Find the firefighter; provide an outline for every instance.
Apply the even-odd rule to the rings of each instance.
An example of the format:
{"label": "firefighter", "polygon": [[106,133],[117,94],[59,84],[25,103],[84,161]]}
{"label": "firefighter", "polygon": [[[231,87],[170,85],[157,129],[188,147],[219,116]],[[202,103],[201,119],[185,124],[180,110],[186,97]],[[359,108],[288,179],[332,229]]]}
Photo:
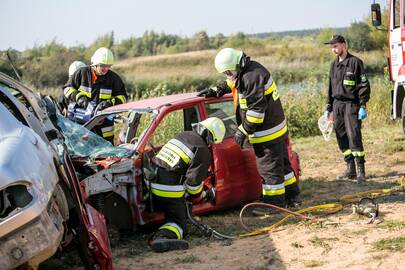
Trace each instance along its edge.
{"label": "firefighter", "polygon": [[[348,52],[346,41],[342,35],[334,35],[329,41],[325,43],[330,45],[332,51],[337,57],[331,64],[329,74],[329,85],[327,97],[326,108],[324,115],[328,117],[333,111],[334,126],[338,145],[342,153],[347,166],[346,171],[341,175],[337,177],[338,180],[347,179],[356,179],[360,183],[365,181],[365,155],[362,140],[361,127],[362,121],[366,119],[368,115],[366,105],[370,97],[370,85],[365,73],[362,60]],[[356,170],[356,162],[357,164],[357,173]]]}
{"label": "firefighter", "polygon": [[233,92],[235,106],[237,111],[236,117],[238,128],[234,136],[236,143],[242,147],[246,138],[253,146],[258,170],[262,180],[262,187],[263,201],[284,207],[288,205],[297,207],[299,203],[299,187],[291,166],[288,155],[286,141],[288,134],[286,121],[277,88],[272,76],[268,70],[258,62],[252,60],[241,51],[230,48],[224,48],[218,52],[215,58],[215,67],[218,72],[226,76],[226,82],[215,87],[202,90],[198,95],[208,97],[219,97],[227,93]]}
{"label": "firefighter", "polygon": [[152,161],[157,167],[157,176],[154,181],[146,183],[152,193],[154,205],[160,210],[165,213],[166,223],[158,229],[149,242],[151,249],[157,252],[188,248],[188,242],[183,239],[186,228],[186,214],[185,197],[196,203],[203,199],[207,200],[211,200],[215,197],[215,192],[213,188],[203,190],[203,185],[202,181],[208,177],[208,169],[211,162],[211,156],[208,145],[222,142],[225,134],[225,127],[223,122],[219,118],[211,117],[194,125],[192,131],[184,131],[177,135],[163,146]]}
{"label": "firefighter", "polygon": [[[64,97],[71,102],[75,102],[81,107],[85,109],[90,101],[95,102],[99,110],[101,110],[114,105],[125,103],[127,99],[127,95],[123,81],[115,72],[110,69],[114,62],[114,58],[112,52],[107,48],[102,47],[96,50],[91,58],[91,66],[81,68],[75,71],[64,86]],[[113,122],[106,119],[97,132],[104,138],[112,143],[113,137]]]}

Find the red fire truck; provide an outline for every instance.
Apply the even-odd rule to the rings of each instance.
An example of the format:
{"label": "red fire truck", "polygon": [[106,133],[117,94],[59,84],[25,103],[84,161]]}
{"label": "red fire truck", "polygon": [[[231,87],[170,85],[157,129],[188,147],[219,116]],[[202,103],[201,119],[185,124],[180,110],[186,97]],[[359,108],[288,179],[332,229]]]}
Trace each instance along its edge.
{"label": "red fire truck", "polygon": [[[394,82],[394,87],[391,91],[391,96],[392,104],[391,115],[392,119],[402,119],[403,129],[405,134],[405,62],[405,4],[405,0],[390,0],[389,3],[387,28],[388,32],[389,79]],[[379,27],[382,25],[380,4],[376,3],[371,4],[372,22],[375,27]]]}

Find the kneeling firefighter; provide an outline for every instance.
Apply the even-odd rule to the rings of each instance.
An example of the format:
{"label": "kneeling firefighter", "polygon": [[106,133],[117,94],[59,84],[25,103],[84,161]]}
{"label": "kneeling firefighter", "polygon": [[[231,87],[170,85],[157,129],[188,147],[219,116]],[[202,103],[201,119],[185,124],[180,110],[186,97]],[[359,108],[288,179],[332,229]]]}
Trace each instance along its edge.
{"label": "kneeling firefighter", "polygon": [[[111,70],[110,69],[114,62],[114,58],[112,52],[107,48],[102,47],[96,50],[91,58],[91,66],[82,67],[75,71],[69,78],[63,89],[64,97],[70,102],[74,102],[81,108],[86,109],[91,101],[93,102],[100,111],[110,106],[125,103],[127,99],[127,93],[123,82],[119,75]],[[113,137],[113,123],[107,119],[96,132],[107,140],[112,141]]]}
{"label": "kneeling firefighter", "polygon": [[288,134],[286,120],[276,85],[269,71],[262,65],[249,57],[241,51],[230,48],[224,48],[218,52],[215,58],[215,67],[218,72],[225,75],[227,79],[224,83],[212,88],[205,89],[199,92],[198,96],[213,97],[220,97],[227,93],[233,93],[238,129],[235,134],[235,140],[242,148],[246,139],[253,145],[258,169],[262,179],[262,187],[263,201],[283,207],[287,204],[291,206],[299,206],[299,188],[289,160],[286,142]]}
{"label": "kneeling firefighter", "polygon": [[151,249],[157,252],[188,248],[188,242],[183,239],[186,228],[186,212],[185,197],[196,203],[202,200],[211,201],[215,196],[215,190],[211,188],[203,191],[203,180],[208,177],[208,169],[211,162],[211,155],[208,146],[213,143],[222,143],[225,133],[225,127],[223,122],[219,118],[211,117],[194,125],[192,131],[184,131],[177,135],[163,146],[152,161],[157,167],[157,176],[151,183],[147,182],[152,194],[154,205],[157,209],[165,213],[166,223],[158,229],[149,242]]}

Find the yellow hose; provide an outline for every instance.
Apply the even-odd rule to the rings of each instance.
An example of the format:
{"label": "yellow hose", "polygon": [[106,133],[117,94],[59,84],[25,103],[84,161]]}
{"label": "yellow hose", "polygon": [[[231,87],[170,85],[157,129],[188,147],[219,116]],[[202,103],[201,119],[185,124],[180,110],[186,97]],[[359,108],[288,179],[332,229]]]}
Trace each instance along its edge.
{"label": "yellow hose", "polygon": [[[364,197],[369,197],[373,198],[390,195],[395,191],[405,191],[405,175],[400,180],[400,186],[389,189],[383,189],[371,190],[357,193],[349,195],[345,195],[340,198],[338,202],[319,205],[306,208],[297,211],[295,212],[300,214],[313,212],[320,211],[324,214],[330,214],[338,212],[342,210],[344,205],[346,205],[355,202]],[[290,217],[294,216],[293,214],[289,214],[270,226],[258,229],[251,232],[239,235],[239,237],[246,237],[258,235],[273,230],[277,227],[286,222]]]}

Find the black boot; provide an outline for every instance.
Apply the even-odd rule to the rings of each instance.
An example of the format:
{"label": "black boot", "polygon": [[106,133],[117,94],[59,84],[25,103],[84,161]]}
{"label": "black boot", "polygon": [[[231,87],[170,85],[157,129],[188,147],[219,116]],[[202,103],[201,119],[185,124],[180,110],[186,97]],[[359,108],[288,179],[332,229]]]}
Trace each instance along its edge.
{"label": "black boot", "polygon": [[357,162],[357,170],[358,168],[357,181],[358,183],[362,183],[366,181],[365,172],[365,166],[364,162]]}
{"label": "black boot", "polygon": [[352,159],[345,162],[347,162],[347,168],[345,172],[341,175],[337,176],[336,180],[345,180],[350,179],[354,180],[357,178],[356,169],[355,161],[356,160]]}
{"label": "black boot", "polygon": [[155,236],[149,241],[149,245],[153,251],[158,252],[164,252],[174,250],[183,250],[188,249],[189,245],[187,241],[182,239],[174,239],[161,236]]}

